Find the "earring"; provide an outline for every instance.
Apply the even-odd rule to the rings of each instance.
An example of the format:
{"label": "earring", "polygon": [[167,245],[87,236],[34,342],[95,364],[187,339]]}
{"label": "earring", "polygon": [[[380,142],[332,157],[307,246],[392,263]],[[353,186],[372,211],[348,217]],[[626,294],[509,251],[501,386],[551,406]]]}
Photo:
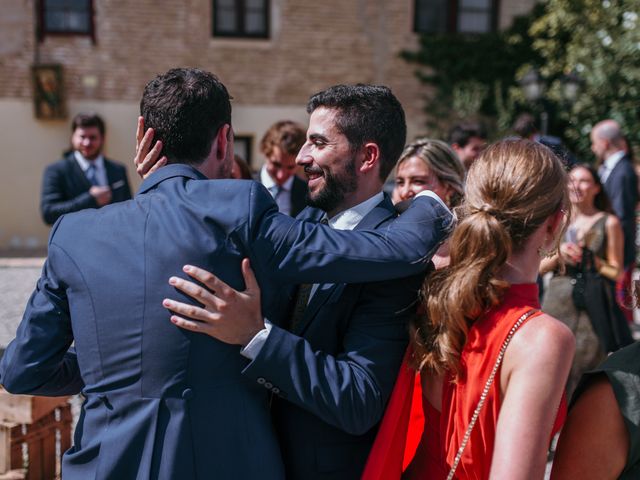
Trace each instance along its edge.
{"label": "earring", "polygon": [[545,249],[542,245],[537,248],[537,252],[538,256],[542,259],[549,258],[553,257],[555,255],[555,251]]}

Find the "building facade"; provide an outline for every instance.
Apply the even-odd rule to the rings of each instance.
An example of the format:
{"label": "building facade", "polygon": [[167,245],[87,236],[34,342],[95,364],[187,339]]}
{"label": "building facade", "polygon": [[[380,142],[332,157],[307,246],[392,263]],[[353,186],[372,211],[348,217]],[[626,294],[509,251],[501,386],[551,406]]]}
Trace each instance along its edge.
{"label": "building facade", "polygon": [[284,118],[307,124],[306,101],[310,95],[335,83],[373,83],[389,85],[406,108],[410,139],[419,134],[424,123],[423,102],[424,88],[414,76],[414,68],[399,57],[400,51],[417,47],[418,31],[472,32],[508,26],[513,16],[528,12],[534,0],[325,0],[320,2],[307,0],[71,0],[3,0],[0,21],[0,132],[1,158],[0,249],[43,251],[49,230],[39,217],[40,186],[43,169],[69,147],[69,120],[80,111],[97,111],[107,122],[105,155],[130,164],[130,179],[135,187],[139,184],[132,166],[139,101],[144,85],[157,74],[177,66],[199,67],[217,73],[233,95],[233,124],[238,139],[236,151],[249,159],[254,169],[263,163],[258,152],[258,141],[271,123]]}

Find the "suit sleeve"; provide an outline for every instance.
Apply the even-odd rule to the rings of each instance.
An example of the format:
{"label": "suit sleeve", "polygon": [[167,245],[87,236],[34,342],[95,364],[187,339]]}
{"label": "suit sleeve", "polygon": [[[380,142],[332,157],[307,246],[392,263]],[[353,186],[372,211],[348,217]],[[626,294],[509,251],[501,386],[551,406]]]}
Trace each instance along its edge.
{"label": "suit sleeve", "polygon": [[45,223],[52,225],[56,222],[58,218],[64,214],[77,211],[88,208],[97,208],[97,204],[93,196],[90,195],[89,191],[84,192],[70,199],[66,197],[64,190],[64,170],[60,164],[54,164],[47,167],[43,176],[41,204],[41,214]]}
{"label": "suit sleeve", "polygon": [[8,346],[0,362],[0,381],[6,390],[15,394],[32,394],[48,396],[58,396],[78,394],[84,386],[80,373],[74,349],[69,348],[73,341],[65,284],[55,272],[59,258],[65,254],[57,247],[49,243],[49,255],[35,290],[29,300],[22,320],[17,330],[16,337]]}
{"label": "suit sleeve", "polygon": [[255,259],[266,271],[271,272],[276,280],[282,283],[353,283],[377,281],[417,274],[425,270],[431,257],[450,232],[453,222],[452,214],[440,202],[428,197],[416,198],[407,211],[383,228],[372,230],[340,231],[314,222],[296,220],[278,213],[272,198],[261,184],[253,184],[250,197],[250,221],[248,234]]}
{"label": "suit sleeve", "polygon": [[[420,275],[405,279],[357,286],[362,289],[349,319],[342,320],[347,326],[340,353],[334,356],[315,349],[308,341],[274,325],[258,356],[244,369],[243,374],[266,386],[270,385],[273,392],[332,425],[354,435],[364,434],[380,421],[393,386],[407,345],[407,327],[410,316],[415,312],[416,293],[424,276]],[[343,295],[347,297],[358,294],[350,290]]]}

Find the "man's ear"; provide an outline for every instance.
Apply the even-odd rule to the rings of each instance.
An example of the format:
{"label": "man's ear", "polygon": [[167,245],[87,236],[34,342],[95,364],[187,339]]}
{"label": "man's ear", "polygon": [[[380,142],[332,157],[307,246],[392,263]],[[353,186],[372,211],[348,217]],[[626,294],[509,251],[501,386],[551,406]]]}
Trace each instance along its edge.
{"label": "man's ear", "polygon": [[375,169],[379,166],[380,158],[380,148],[376,143],[370,142],[369,143],[365,143],[361,149],[362,155],[362,161],[359,167],[360,173],[367,173]]}
{"label": "man's ear", "polygon": [[231,128],[229,124],[225,124],[219,128],[216,137],[216,159],[223,162],[227,155],[227,151],[230,145],[231,139],[230,128]]}

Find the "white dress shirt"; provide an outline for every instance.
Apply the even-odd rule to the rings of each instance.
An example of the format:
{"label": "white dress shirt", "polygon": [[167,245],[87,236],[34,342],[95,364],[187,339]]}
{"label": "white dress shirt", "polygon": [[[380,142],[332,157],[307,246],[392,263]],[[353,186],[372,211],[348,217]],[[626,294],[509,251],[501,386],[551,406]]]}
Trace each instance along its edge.
{"label": "white dress shirt", "polygon": [[108,182],[105,165],[104,164],[104,158],[101,154],[94,160],[89,160],[84,157],[79,151],[74,151],[74,155],[75,159],[79,165],[86,177],[87,171],[92,164],[95,168],[95,173],[96,183],[101,186],[107,186]]}
{"label": "white dress shirt", "polygon": [[[291,192],[294,179],[293,175],[279,187],[266,170],[266,165],[263,165],[260,172],[260,182],[268,189],[278,206],[279,211],[287,215],[290,215],[292,206],[291,197]],[[280,193],[278,195],[278,189],[280,189]]]}

